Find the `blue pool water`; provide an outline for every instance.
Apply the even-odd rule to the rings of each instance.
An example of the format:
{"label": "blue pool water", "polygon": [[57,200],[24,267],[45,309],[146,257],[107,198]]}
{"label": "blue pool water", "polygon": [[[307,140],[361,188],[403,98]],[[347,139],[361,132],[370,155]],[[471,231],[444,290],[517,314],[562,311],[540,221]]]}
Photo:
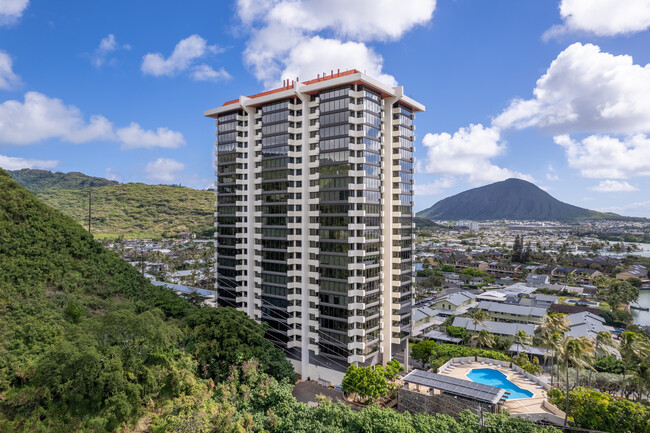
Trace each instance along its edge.
{"label": "blue pool water", "polygon": [[481,369],[473,369],[466,375],[469,379],[475,382],[500,388],[510,392],[508,398],[509,400],[516,399],[529,398],[533,396],[533,393],[527,390],[521,389],[508,380],[504,374],[497,370],[486,368]]}

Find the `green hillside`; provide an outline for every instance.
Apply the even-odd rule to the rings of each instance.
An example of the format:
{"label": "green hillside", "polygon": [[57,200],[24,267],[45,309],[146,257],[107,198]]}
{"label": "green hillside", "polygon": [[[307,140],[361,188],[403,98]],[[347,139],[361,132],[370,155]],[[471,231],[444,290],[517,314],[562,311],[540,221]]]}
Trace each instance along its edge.
{"label": "green hillside", "polygon": [[22,169],[8,172],[11,177],[30,191],[35,192],[53,189],[67,189],[78,190],[104,186],[116,185],[120,182],[90,176],[77,172],[64,173],[60,172],[53,172],[45,170],[27,169]]}
{"label": "green hillside", "polygon": [[211,238],[214,231],[214,205],[215,197],[213,192],[170,185],[151,185],[140,183],[131,183],[123,184],[98,177],[93,177],[77,172],[64,173],[41,170],[24,169],[8,172],[11,177],[27,189],[36,194],[38,198],[72,218],[84,227],[88,226],[89,189],[92,193],[92,209],[91,228],[94,236],[100,238],[106,237],[143,238],[175,237],[182,233],[191,232],[202,238]]}
{"label": "green hillside", "polygon": [[[227,378],[231,367],[253,358],[259,361],[259,374],[270,374],[278,380],[292,379],[293,373],[282,352],[263,338],[264,328],[231,308],[200,308],[170,292],[142,280],[139,273],[116,254],[105,249],[69,217],[42,203],[0,169],[0,324],[0,432],[108,432],[143,421],[153,426],[173,422],[177,405],[188,404],[188,398],[210,398],[215,384]],[[197,401],[195,410],[206,410],[213,415],[224,407],[214,401],[204,409]],[[240,421],[231,419],[233,426]]]}
{"label": "green hillside", "polygon": [[[177,236],[179,233],[188,232],[196,233],[199,237],[210,238],[214,230],[214,205],[215,197],[213,192],[174,186],[150,185],[139,183],[130,183],[92,188],[92,212],[91,227],[93,235],[101,237],[148,238]],[[38,198],[73,218],[74,220],[87,227],[88,219],[88,191],[80,190],[49,190],[36,193]]]}

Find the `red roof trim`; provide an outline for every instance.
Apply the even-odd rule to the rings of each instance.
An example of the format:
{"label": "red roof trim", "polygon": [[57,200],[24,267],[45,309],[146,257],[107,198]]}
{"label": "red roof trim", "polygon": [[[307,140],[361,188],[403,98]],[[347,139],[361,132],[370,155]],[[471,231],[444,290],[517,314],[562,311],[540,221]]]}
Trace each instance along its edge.
{"label": "red roof trim", "polygon": [[[336,74],[333,70],[330,75],[324,75],[320,77],[302,83],[307,85],[332,79],[344,76],[355,74],[361,72],[355,69],[351,69],[353,70],[343,71],[344,72],[337,71]],[[291,89],[295,87],[295,83],[293,80],[289,83],[287,79],[288,85],[283,87],[270,90],[255,94],[248,97],[250,99],[252,99],[276,93]],[[238,103],[239,99],[229,101],[225,102],[222,106],[224,106]]]}

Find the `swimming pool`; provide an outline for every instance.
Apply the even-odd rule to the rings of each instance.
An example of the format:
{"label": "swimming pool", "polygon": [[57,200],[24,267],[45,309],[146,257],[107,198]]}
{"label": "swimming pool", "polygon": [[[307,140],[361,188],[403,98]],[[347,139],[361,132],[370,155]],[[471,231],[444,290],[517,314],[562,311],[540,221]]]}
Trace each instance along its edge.
{"label": "swimming pool", "polygon": [[480,369],[473,369],[467,373],[467,377],[471,380],[475,382],[504,389],[510,393],[507,400],[529,398],[533,396],[533,393],[527,390],[522,389],[510,382],[504,374],[497,370],[486,368]]}

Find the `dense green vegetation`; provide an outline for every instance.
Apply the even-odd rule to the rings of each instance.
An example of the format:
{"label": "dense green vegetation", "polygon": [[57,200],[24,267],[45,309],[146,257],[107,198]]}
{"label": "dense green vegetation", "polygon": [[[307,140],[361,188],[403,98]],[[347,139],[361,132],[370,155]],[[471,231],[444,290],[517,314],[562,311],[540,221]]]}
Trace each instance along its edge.
{"label": "dense green vegetation", "polygon": [[9,175],[16,181],[27,189],[33,192],[37,192],[54,189],[77,190],[106,186],[111,186],[119,184],[119,182],[97,177],[90,176],[77,172],[64,173],[60,172],[53,172],[45,170],[27,169],[20,169],[22,170],[8,171]]}
{"label": "dense green vegetation", "polygon": [[[208,432],[333,432],[476,433],[480,430],[478,417],[463,412],[457,421],[451,417],[402,414],[375,406],[353,412],[347,405],[324,402],[315,408],[297,402],[291,394],[295,377],[282,352],[264,338],[265,328],[234,309],[200,307],[168,291],[142,280],[139,273],[114,253],[106,250],[72,219],[42,203],[0,169],[0,303],[0,431],[5,432]],[[486,432],[537,432],[548,431],[529,422],[502,414],[486,416]]]}
{"label": "dense green vegetation", "polygon": [[486,350],[473,347],[469,347],[453,344],[437,344],[430,340],[425,340],[411,345],[411,357],[417,361],[424,365],[429,364],[430,368],[435,370],[454,357],[471,357],[480,356],[502,361],[511,361],[525,370],[534,374],[541,372],[541,367],[536,363],[531,362],[528,358],[524,356],[514,359],[500,352],[493,350]]}
{"label": "dense green vegetation", "polygon": [[417,213],[418,217],[434,220],[498,220],[502,219],[515,220],[551,220],[570,221],[586,219],[629,219],[615,214],[598,212],[563,203],[531,183],[518,179],[507,179],[507,180],[468,190],[435,203],[432,207]]}
{"label": "dense green vegetation", "polygon": [[[650,409],[643,405],[626,399],[618,398],[606,393],[586,388],[579,387],[569,392],[569,416],[573,418],[576,424],[584,428],[615,433],[621,432],[650,433]],[[550,401],[561,407],[565,400],[566,395],[564,391],[554,389],[549,392]]]}
{"label": "dense green vegetation", "polygon": [[139,183],[121,184],[101,178],[88,176],[81,173],[54,173],[42,170],[31,170],[25,169],[9,173],[17,182],[36,194],[38,198],[72,218],[84,227],[88,227],[89,188],[92,188],[92,211],[91,226],[92,232],[96,237],[149,238],[174,237],[182,233],[193,233],[202,238],[211,238],[214,231],[214,193],[210,191],[197,190],[170,185],[150,185]]}
{"label": "dense green vegetation", "polygon": [[233,309],[199,309],[167,290],[156,287],[141,279],[140,274],[117,255],[105,249],[70,218],[42,203],[0,171],[0,281],[0,431],[24,430],[66,432],[78,427],[102,431],[113,431],[120,425],[133,423],[148,410],[146,403],[182,398],[203,379],[222,380],[230,367],[256,357],[264,362],[262,370],[282,381],[293,380],[293,372],[282,353],[264,338],[264,328]]}

